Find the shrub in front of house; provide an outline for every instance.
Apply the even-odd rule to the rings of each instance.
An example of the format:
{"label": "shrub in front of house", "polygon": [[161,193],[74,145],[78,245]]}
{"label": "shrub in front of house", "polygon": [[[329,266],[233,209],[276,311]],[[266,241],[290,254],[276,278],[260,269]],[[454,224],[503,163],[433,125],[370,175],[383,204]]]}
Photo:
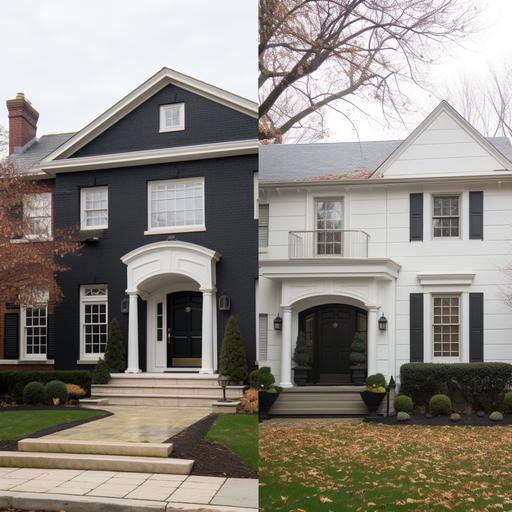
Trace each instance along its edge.
{"label": "shrub in front of house", "polygon": [[410,420],[411,417],[410,416],[407,412],[403,411],[399,411],[397,414],[397,421],[402,422],[404,422]]}
{"label": "shrub in front of house", "polygon": [[400,373],[401,393],[406,394],[411,397],[416,405],[427,405],[431,396],[438,394],[447,394],[454,400],[458,397],[462,397],[465,402],[469,404],[476,410],[492,411],[502,406],[504,392],[512,382],[512,365],[507,363],[492,363],[453,363],[449,364],[437,363],[408,363],[401,366]]}
{"label": "shrub in front of house", "polygon": [[405,395],[397,395],[394,399],[394,409],[398,412],[402,412],[411,413],[414,407],[413,401],[409,396]]}
{"label": "shrub in front of house", "polygon": [[34,381],[26,384],[23,390],[23,403],[30,405],[34,405],[41,404],[45,401],[45,387],[40,382]]}
{"label": "shrub in front of house", "polygon": [[504,417],[502,413],[499,411],[494,411],[489,415],[489,419],[492,421],[496,422],[503,421]]}
{"label": "shrub in front of house", "polygon": [[386,387],[386,380],[385,376],[381,373],[375,373],[377,374],[370,375],[366,378],[365,382],[365,386],[368,388],[379,388]]}
{"label": "shrub in front of house", "polygon": [[243,395],[240,399],[240,403],[238,408],[239,412],[250,414],[254,414],[258,412],[258,402],[259,394],[258,389],[250,388],[245,391]]}
{"label": "shrub in front of house", "polygon": [[505,393],[503,403],[504,407],[506,411],[512,411],[512,391],[508,391],[510,392]]}
{"label": "shrub in front of house", "polygon": [[66,385],[64,382],[58,380],[54,380],[49,382],[45,386],[45,399],[48,404],[52,404],[57,405],[66,403],[68,396]]}
{"label": "shrub in front of house", "polygon": [[248,371],[245,347],[240,332],[238,324],[235,317],[231,315],[226,325],[224,336],[221,347],[219,362],[219,370],[222,375],[231,377],[232,382],[245,382],[248,376]]}
{"label": "shrub in front of house", "polygon": [[258,389],[269,392],[271,392],[274,390],[275,378],[271,371],[270,367],[263,367],[258,370],[259,374],[258,375]]}
{"label": "shrub in front of house", "polygon": [[11,400],[20,403],[23,401],[23,391],[25,386],[31,382],[39,382],[44,385],[53,380],[59,380],[66,383],[78,385],[85,390],[86,396],[90,396],[91,384],[91,372],[87,370],[54,370],[52,371],[12,371],[0,372],[0,397],[7,396]]}
{"label": "shrub in front of house", "polygon": [[68,394],[68,398],[71,399],[77,400],[85,397],[85,390],[79,386],[74,384],[66,384],[66,389]]}
{"label": "shrub in front of house", "polygon": [[108,384],[111,378],[109,368],[107,364],[103,358],[100,358],[97,363],[92,376],[92,384]]}
{"label": "shrub in front of house", "polygon": [[123,372],[126,368],[125,350],[122,332],[116,318],[113,318],[109,325],[107,343],[104,358],[110,371]]}
{"label": "shrub in front of house", "polygon": [[430,400],[429,405],[431,413],[436,416],[443,415],[449,415],[452,411],[452,403],[450,399],[447,395],[442,394],[438,394],[433,396]]}
{"label": "shrub in front of house", "polygon": [[255,388],[258,389],[259,387],[259,371],[260,370],[256,369],[249,374],[249,384],[251,388]]}

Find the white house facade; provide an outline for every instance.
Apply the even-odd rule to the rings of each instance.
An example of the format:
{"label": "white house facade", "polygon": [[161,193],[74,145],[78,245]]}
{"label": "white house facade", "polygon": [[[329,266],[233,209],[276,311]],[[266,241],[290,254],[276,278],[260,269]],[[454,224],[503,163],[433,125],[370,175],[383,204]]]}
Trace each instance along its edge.
{"label": "white house facade", "polygon": [[398,380],[401,365],[409,361],[438,362],[500,361],[512,362],[512,314],[506,300],[509,276],[507,269],[512,261],[512,146],[507,138],[485,139],[444,101],[403,141],[264,146],[260,149],[259,236],[260,273],[258,287],[258,365],[271,367],[281,387],[294,387],[292,354],[300,331],[313,343],[313,366],[308,380],[314,384],[350,384],[350,347],[356,333],[367,343],[367,374],[379,372]]}

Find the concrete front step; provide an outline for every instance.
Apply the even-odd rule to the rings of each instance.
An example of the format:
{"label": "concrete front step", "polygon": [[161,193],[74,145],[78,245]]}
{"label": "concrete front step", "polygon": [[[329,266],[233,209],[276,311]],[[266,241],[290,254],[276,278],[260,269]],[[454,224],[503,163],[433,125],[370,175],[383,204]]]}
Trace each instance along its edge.
{"label": "concrete front step", "polygon": [[145,373],[133,374],[117,373],[111,374],[111,379],[108,384],[116,385],[121,384],[144,385],[172,385],[176,386],[187,385],[196,387],[205,386],[214,386],[219,387],[218,380],[218,375],[212,374],[186,373],[173,373]]}
{"label": "concrete front step", "polygon": [[108,400],[108,405],[143,406],[179,407],[210,407],[215,402],[219,400],[219,396],[215,395],[210,396],[196,395],[145,394],[141,393],[135,395],[131,395],[123,393],[109,393],[105,392],[101,396]]}
{"label": "concrete front step", "polygon": [[93,406],[108,405],[108,400],[105,398],[83,398],[79,400],[80,405],[91,405]]}
{"label": "concrete front step", "polygon": [[[131,384],[109,384],[103,385],[92,385],[92,394],[96,397],[113,394],[122,394],[133,395],[144,394],[169,395],[173,396],[180,395],[191,395],[216,396],[220,399],[222,396],[222,390],[218,385],[212,386],[202,386],[157,384]],[[243,394],[244,386],[231,386],[226,389],[226,394],[228,398],[240,398]]]}
{"label": "concrete front step", "polygon": [[25,452],[67,453],[85,454],[154,457],[158,457],[167,458],[171,454],[173,447],[172,443],[151,443],[129,442],[118,442],[95,440],[96,441],[76,440],[56,439],[48,438],[28,438],[18,441],[18,450]]}
{"label": "concrete front step", "polygon": [[188,475],[191,471],[194,460],[152,457],[141,457],[110,455],[102,455],[36,452],[4,451],[0,451],[0,467],[15,467],[40,468],[118,471]]}

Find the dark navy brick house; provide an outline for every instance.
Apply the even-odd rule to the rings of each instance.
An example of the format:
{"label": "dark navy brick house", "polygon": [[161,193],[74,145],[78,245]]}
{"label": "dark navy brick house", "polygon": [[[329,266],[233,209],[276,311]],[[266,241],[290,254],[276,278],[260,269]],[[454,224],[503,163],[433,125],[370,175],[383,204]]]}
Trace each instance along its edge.
{"label": "dark navy brick house", "polygon": [[[230,313],[236,315],[246,346],[249,365],[255,365],[255,284],[257,276],[257,222],[254,209],[257,166],[257,106],[253,102],[174,71],[164,68],[77,133],[35,137],[37,113],[21,95],[17,97],[18,112],[10,107],[11,132],[19,122],[28,134],[11,147],[11,160],[24,172],[39,173],[50,191],[43,194],[37,215],[46,220],[46,237],[59,228],[75,228],[83,245],[80,255],[65,259],[70,270],[58,276],[64,299],[56,304],[27,308],[4,305],[0,365],[15,366],[54,365],[56,369],[85,368],[95,363],[105,350],[108,322],[116,317],[124,333],[128,357],[128,372],[216,371],[224,327]],[[218,302],[229,302],[227,309]]]}

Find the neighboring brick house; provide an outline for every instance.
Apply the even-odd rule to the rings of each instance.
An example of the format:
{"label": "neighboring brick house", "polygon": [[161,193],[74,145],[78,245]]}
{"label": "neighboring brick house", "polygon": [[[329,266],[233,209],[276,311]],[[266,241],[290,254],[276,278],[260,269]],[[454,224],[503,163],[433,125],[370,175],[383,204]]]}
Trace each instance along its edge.
{"label": "neighboring brick house", "polygon": [[[52,192],[44,206],[55,229],[76,227],[83,245],[81,254],[64,259],[70,270],[57,276],[64,298],[52,308],[18,308],[1,311],[0,368],[23,367],[90,368],[104,352],[109,321],[115,317],[121,325],[127,347],[129,372],[214,372],[218,366],[218,356],[225,324],[230,313],[238,318],[250,365],[255,364],[255,284],[257,277],[257,222],[254,205],[257,164],[257,104],[218,88],[169,69],[165,67],[77,133],[36,136],[37,112],[21,94],[7,103],[10,116],[10,158],[20,171],[38,175]],[[39,345],[37,357],[27,357],[28,339],[32,345],[35,336]]]}

